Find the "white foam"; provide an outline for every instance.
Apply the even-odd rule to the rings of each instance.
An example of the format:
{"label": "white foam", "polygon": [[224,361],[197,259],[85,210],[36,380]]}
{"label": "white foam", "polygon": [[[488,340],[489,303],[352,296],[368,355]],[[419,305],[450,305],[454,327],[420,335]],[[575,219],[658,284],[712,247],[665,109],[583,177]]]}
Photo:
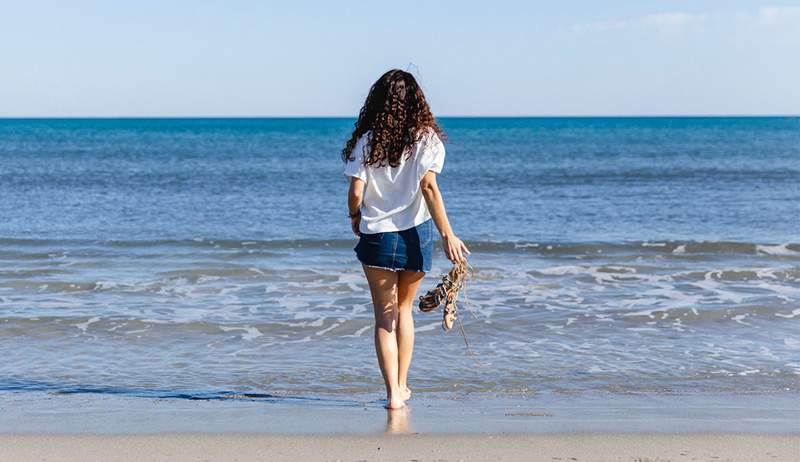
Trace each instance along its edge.
{"label": "white foam", "polygon": [[800,297],[800,287],[793,287],[785,285],[774,284],[765,282],[764,281],[754,284],[754,287],[767,290],[773,292],[779,296],[783,296],[782,298],[787,301],[792,301],[791,299],[796,297]]}
{"label": "white foam", "polygon": [[[73,308],[78,308],[85,305],[83,303],[77,302],[71,302],[60,300],[56,301],[50,302],[39,302],[35,305],[39,308],[45,309],[49,309],[54,308],[54,309]],[[1,296],[0,300],[2,300]]]}
{"label": "white foam", "polygon": [[731,318],[731,319],[738,323],[743,324],[741,325],[754,326],[751,324],[743,321],[747,316],[748,318],[748,312],[743,314],[736,315]]}
{"label": "white foam", "polygon": [[[240,291],[242,287],[241,286],[233,285],[235,286],[224,287],[219,290],[218,295],[226,295],[230,293],[234,293]],[[232,298],[235,300],[234,303],[239,300],[235,297]]]}
{"label": "white foam", "polygon": [[342,273],[339,277],[338,282],[346,284],[351,291],[358,292],[362,292],[364,289],[357,284],[366,282],[362,274],[356,273]]}
{"label": "white foam", "polygon": [[263,335],[257,328],[248,325],[240,327],[228,326],[219,326],[221,330],[226,332],[240,330],[245,331],[241,334],[241,338],[244,340],[250,341],[254,339]]}
{"label": "white foam", "polygon": [[628,309],[630,309],[636,306],[648,306],[657,305],[660,301],[660,299],[649,297],[643,297],[636,299],[630,300],[626,300],[623,302],[623,306]]}
{"label": "white foam", "polygon": [[159,324],[169,324],[173,321],[167,320],[163,320],[152,318],[144,318],[140,320],[144,323]]}
{"label": "white foam", "polygon": [[415,333],[421,332],[430,331],[435,329],[441,325],[441,323],[437,322],[418,327],[414,329]]}
{"label": "white foam", "polygon": [[117,282],[109,281],[96,281],[94,290],[106,290],[116,288],[120,286]]}
{"label": "white foam", "polygon": [[208,282],[216,281],[221,279],[222,278],[218,276],[202,275],[197,279],[196,283],[198,284],[202,284]]}
{"label": "white foam", "polygon": [[799,253],[791,250],[786,247],[790,244],[786,243],[785,244],[775,245],[756,245],[756,251],[760,253],[771,255],[795,255]]}
{"label": "white foam", "polygon": [[775,316],[785,318],[793,318],[799,316],[800,316],[800,309],[794,309],[790,314],[778,313],[775,314]]}
{"label": "white foam", "polygon": [[800,339],[790,337],[786,337],[783,342],[786,347],[793,349],[800,349]]}
{"label": "white foam", "polygon": [[745,376],[759,373],[761,371],[758,369],[749,369],[738,373],[737,375],[741,376]]}
{"label": "white foam", "polygon": [[580,266],[568,265],[566,266],[559,266],[547,268],[544,268],[537,270],[539,273],[551,275],[581,274],[586,272],[586,268]]}
{"label": "white foam", "polygon": [[367,311],[368,309],[366,304],[354,304],[351,309],[350,315],[356,315]]}
{"label": "white foam", "polygon": [[716,271],[705,273],[704,280],[692,283],[692,285],[714,293],[719,300],[732,302],[736,304],[742,303],[746,297],[744,295],[729,291],[719,289],[720,285],[713,277],[713,274],[717,274],[722,272]]}
{"label": "white foam", "polygon": [[337,322],[335,323],[334,323],[330,326],[315,333],[316,336],[322,335],[335,328],[339,326],[341,324]]}
{"label": "white foam", "polygon": [[776,279],[780,278],[776,274],[775,269],[771,268],[756,268],[751,270],[756,273],[757,278],[763,279],[766,278]]}
{"label": "white foam", "polygon": [[648,327],[628,327],[627,330],[639,332],[658,332],[659,330],[660,329]]}
{"label": "white foam", "polygon": [[354,337],[360,337],[364,332],[368,330],[372,327],[370,324],[359,329],[351,335]]}
{"label": "white foam", "polygon": [[659,311],[663,311],[659,308],[655,308],[651,309],[625,313],[624,316],[629,316],[627,317],[636,316],[648,316],[649,318],[654,319],[655,317],[652,313]]}
{"label": "white foam", "polygon": [[108,330],[109,332],[113,332],[122,327],[123,327],[128,324],[127,322],[123,322],[123,323],[117,325],[113,327]]}
{"label": "white foam", "polygon": [[83,323],[78,323],[73,325],[78,328],[84,333],[86,333],[89,325],[93,323],[97,322],[101,319],[98,317],[92,317],[87,321]]}

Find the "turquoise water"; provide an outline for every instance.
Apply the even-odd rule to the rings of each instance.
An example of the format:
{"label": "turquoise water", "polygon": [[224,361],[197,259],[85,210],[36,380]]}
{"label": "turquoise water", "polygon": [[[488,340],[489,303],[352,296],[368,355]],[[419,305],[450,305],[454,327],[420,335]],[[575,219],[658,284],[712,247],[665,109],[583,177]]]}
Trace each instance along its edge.
{"label": "turquoise water", "polygon": [[[0,391],[93,391],[148,396],[221,396],[228,392],[306,396],[380,392],[382,384],[372,350],[370,302],[344,212],[346,186],[338,154],[354,121],[350,119],[173,119],[9,120],[0,120],[0,355]],[[440,333],[438,314],[415,314],[419,339],[410,381],[416,390],[433,394],[466,391],[508,393],[563,392],[798,393],[800,383],[800,118],[445,118],[447,158],[440,182],[453,226],[472,249],[475,273],[467,288],[472,310],[461,309],[472,352],[468,354],[458,332]],[[426,288],[447,268],[440,252]]]}

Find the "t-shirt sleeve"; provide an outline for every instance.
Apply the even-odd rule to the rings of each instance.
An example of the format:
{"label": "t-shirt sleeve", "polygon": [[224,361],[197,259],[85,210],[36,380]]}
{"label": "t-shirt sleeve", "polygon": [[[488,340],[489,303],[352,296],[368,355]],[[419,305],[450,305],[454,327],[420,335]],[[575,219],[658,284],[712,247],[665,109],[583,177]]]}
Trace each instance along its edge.
{"label": "t-shirt sleeve", "polygon": [[362,181],[366,181],[366,168],[363,163],[364,157],[363,151],[364,147],[364,137],[362,137],[356,144],[353,149],[353,160],[346,161],[343,174],[347,177],[353,177],[361,179]]}
{"label": "t-shirt sleeve", "polygon": [[438,174],[441,173],[445,158],[445,148],[440,138],[434,133],[432,133],[428,146],[426,146],[430,160],[427,170],[432,171]]}

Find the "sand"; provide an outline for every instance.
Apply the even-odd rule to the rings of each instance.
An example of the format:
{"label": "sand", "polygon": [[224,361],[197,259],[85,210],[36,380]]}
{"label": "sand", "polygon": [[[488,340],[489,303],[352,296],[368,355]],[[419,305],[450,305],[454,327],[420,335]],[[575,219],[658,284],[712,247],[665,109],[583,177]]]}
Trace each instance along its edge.
{"label": "sand", "polygon": [[507,398],[471,397],[470,402],[417,397],[407,412],[386,412],[376,400],[357,405],[340,400],[301,401],[293,400],[181,400],[88,394],[66,395],[29,392],[0,394],[0,461],[169,461],[394,460],[479,461],[508,460],[560,462],[585,461],[689,462],[706,461],[800,461],[800,412],[795,395],[775,396],[590,396]]}
{"label": "sand", "polygon": [[487,460],[548,462],[595,461],[626,461],[649,462],[680,461],[800,461],[800,435],[712,434],[597,434],[513,435],[442,435],[422,434],[395,436],[333,435],[313,435],[297,436],[262,434],[221,434],[174,433],[148,435],[22,434],[0,434],[0,461],[173,461],[285,461],[307,460],[380,461],[389,460],[482,461]]}

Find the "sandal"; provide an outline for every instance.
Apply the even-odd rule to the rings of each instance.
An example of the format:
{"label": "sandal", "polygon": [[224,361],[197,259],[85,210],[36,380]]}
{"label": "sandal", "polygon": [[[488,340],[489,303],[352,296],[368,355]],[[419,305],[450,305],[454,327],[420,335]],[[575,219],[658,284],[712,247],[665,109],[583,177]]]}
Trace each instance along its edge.
{"label": "sandal", "polygon": [[454,265],[452,269],[442,278],[442,282],[419,298],[419,309],[423,312],[432,312],[444,303],[444,309],[442,326],[445,331],[449,331],[453,326],[457,319],[457,309],[456,302],[459,292],[462,288],[470,267],[465,261]]}

